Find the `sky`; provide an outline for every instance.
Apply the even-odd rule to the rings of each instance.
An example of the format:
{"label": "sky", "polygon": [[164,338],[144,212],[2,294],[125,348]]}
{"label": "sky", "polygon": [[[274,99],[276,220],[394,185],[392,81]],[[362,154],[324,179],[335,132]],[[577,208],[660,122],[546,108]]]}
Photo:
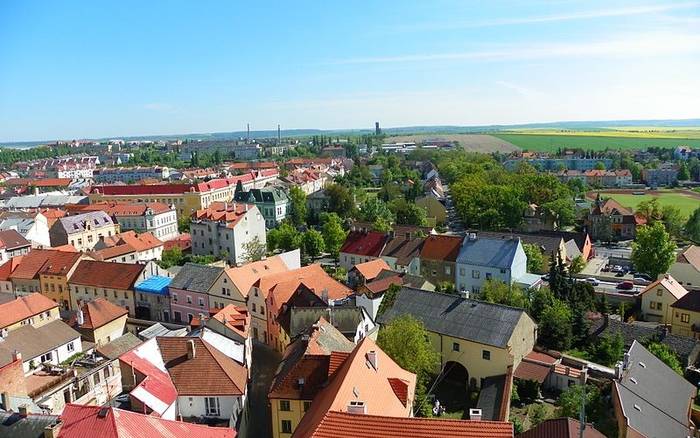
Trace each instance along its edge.
{"label": "sky", "polygon": [[315,1],[273,2],[251,1],[65,1],[1,0],[0,5],[0,141],[19,141],[238,131],[250,124],[252,130],[307,128],[331,129],[372,128],[377,120],[384,127],[427,125],[484,125],[576,120],[667,119],[700,118],[700,1],[647,0],[634,2],[585,0],[473,1]]}

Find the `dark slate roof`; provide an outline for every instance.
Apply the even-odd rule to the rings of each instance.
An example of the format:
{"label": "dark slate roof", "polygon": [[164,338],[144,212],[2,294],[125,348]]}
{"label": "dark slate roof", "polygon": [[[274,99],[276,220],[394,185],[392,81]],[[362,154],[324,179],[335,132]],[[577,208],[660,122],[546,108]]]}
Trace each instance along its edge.
{"label": "dark slate roof", "polygon": [[622,378],[615,382],[623,412],[630,427],[650,437],[685,437],[690,436],[689,425],[689,412],[691,400],[695,395],[696,391],[695,387],[667,366],[647,350],[638,342],[634,342],[629,351],[629,366],[623,371]]}
{"label": "dark slate roof", "polygon": [[188,290],[194,292],[206,293],[225,269],[221,267],[215,267],[191,263],[186,263],[180,270],[170,283],[169,288],[174,289]]}
{"label": "dark slate roof", "polygon": [[691,290],[677,301],[670,306],[674,308],[697,312],[700,312],[700,290]]}
{"label": "dark slate roof", "polygon": [[16,413],[0,411],[0,437],[25,438],[44,438],[44,429],[48,426],[55,425],[59,420],[59,416],[55,415],[32,414],[25,416]]}
{"label": "dark slate roof", "polygon": [[282,189],[274,187],[266,187],[261,189],[255,188],[249,191],[237,192],[235,194],[234,200],[241,202],[270,203],[284,202],[288,200],[288,196]]}
{"label": "dark slate roof", "polygon": [[542,230],[537,232],[538,234],[548,236],[561,237],[566,242],[573,239],[580,251],[583,251],[588,235],[586,232],[576,232],[558,231],[554,231]]}
{"label": "dark slate roof", "polygon": [[322,317],[329,322],[339,331],[344,334],[355,334],[358,326],[363,319],[361,308],[354,306],[341,306],[339,307],[293,307],[291,310],[289,326],[290,332],[290,337],[293,338],[306,331]]}
{"label": "dark slate roof", "polygon": [[474,240],[465,239],[457,259],[457,264],[463,264],[508,269],[511,267],[517,248],[520,243],[518,239],[512,239],[508,240],[492,238],[482,238],[477,236]]}
{"label": "dark slate roof", "polygon": [[482,419],[484,420],[499,421],[499,412],[505,389],[507,376],[504,374],[483,379],[476,407],[482,410]]}
{"label": "dark slate roof", "polygon": [[562,241],[562,237],[545,235],[540,233],[530,233],[490,232],[480,231],[477,235],[478,237],[482,237],[498,239],[510,239],[514,237],[520,238],[523,244],[531,244],[539,247],[544,252],[548,254],[553,252],[556,253]]}
{"label": "dark slate roof", "polygon": [[667,346],[679,356],[683,364],[688,364],[688,359],[696,345],[697,341],[691,338],[671,334],[661,328],[655,328],[637,324],[626,323],[613,319],[609,319],[606,326],[605,317],[592,321],[589,331],[593,336],[601,336],[607,333],[615,333],[619,331],[622,334],[626,348],[631,347],[634,341],[643,342],[649,339],[656,339],[661,343]]}
{"label": "dark slate roof", "polygon": [[520,318],[525,314],[524,310],[507,306],[462,298],[456,295],[445,294],[406,287],[403,287],[397,295],[394,303],[391,308],[378,318],[379,323],[385,324],[399,316],[407,314],[423,322],[427,330],[437,333],[501,348],[505,348]]}

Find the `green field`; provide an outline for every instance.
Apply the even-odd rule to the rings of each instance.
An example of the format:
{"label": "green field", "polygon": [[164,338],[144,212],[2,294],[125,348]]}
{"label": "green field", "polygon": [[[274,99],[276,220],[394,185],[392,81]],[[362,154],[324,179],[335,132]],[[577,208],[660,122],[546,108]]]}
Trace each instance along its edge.
{"label": "green field", "polygon": [[700,138],[671,138],[647,136],[634,137],[622,136],[549,134],[498,134],[492,135],[523,149],[533,151],[556,151],[560,148],[579,148],[587,150],[626,149],[645,149],[649,147],[657,147],[674,148],[680,145],[685,145],[700,149]]}
{"label": "green field", "polygon": [[678,207],[686,218],[696,209],[700,206],[700,199],[691,195],[675,192],[658,191],[651,194],[638,195],[630,194],[611,193],[601,192],[602,197],[610,197],[614,199],[624,206],[635,209],[639,203],[656,198],[661,206],[670,205]]}

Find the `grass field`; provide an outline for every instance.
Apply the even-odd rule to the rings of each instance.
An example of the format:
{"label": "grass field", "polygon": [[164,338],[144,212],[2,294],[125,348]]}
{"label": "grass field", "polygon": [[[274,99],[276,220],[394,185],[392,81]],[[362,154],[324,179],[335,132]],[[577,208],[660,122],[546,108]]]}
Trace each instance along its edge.
{"label": "grass field", "polygon": [[[700,206],[700,197],[691,192],[685,192],[665,191],[661,190],[642,195],[636,195],[629,193],[601,192],[602,197],[610,197],[614,199],[624,206],[636,209],[639,203],[657,198],[661,206],[668,205],[672,205],[678,207],[686,218],[696,209]],[[597,194],[596,191],[593,195]]]}
{"label": "grass field", "polygon": [[642,136],[640,132],[633,136],[616,136],[606,131],[584,133],[578,132],[540,134],[530,133],[494,134],[494,136],[521,148],[532,151],[555,151],[560,148],[580,148],[590,150],[621,149],[645,149],[649,147],[657,147],[674,148],[680,145],[685,145],[700,149],[700,138],[678,138],[656,137],[648,135]]}

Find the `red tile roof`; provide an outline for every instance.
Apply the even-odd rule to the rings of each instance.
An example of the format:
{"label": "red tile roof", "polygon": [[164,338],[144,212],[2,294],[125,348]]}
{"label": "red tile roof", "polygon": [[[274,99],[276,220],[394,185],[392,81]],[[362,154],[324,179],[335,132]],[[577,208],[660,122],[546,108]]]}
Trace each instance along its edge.
{"label": "red tile roof", "polygon": [[151,232],[137,233],[133,231],[128,231],[111,236],[104,239],[105,244],[110,247],[128,244],[130,246],[135,250],[140,252],[145,251],[163,246],[163,242],[154,236]]}
{"label": "red tile roof", "polygon": [[168,250],[177,247],[182,251],[189,250],[192,246],[192,241],[190,233],[182,233],[175,239],[164,242],[164,250]]}
{"label": "red tile roof", "polygon": [[140,346],[127,352],[119,357],[120,362],[132,368],[143,376],[143,380],[131,391],[130,395],[161,415],[177,400],[177,391],[168,373],[146,359],[151,351],[149,347],[157,341],[151,339]]}
{"label": "red tile roof", "polygon": [[403,280],[401,274],[397,273],[397,274],[377,280],[372,281],[366,284],[365,283],[365,287],[374,294],[380,294],[388,290],[391,285],[396,285],[400,286],[403,284]]}
{"label": "red tile roof", "polygon": [[459,253],[462,241],[462,237],[441,235],[429,235],[425,240],[420,255],[421,258],[433,260],[437,260],[451,262],[455,262]]}
{"label": "red tile roof", "polygon": [[352,268],[359,272],[365,279],[366,281],[370,281],[374,279],[382,270],[389,270],[390,268],[388,264],[382,259],[376,259],[366,262],[357,264]]}
{"label": "red tile roof", "polygon": [[238,307],[232,304],[229,304],[210,317],[220,322],[233,331],[237,333],[244,338],[248,337],[250,326],[250,315],[246,307]]}
{"label": "red tile roof", "polygon": [[45,265],[50,264],[57,266],[59,266],[51,261],[55,258],[65,260],[63,257],[66,251],[61,251],[54,249],[49,250],[41,249],[35,249],[24,255],[21,262],[10,276],[11,279],[23,279],[28,280],[36,278],[37,276]]}
{"label": "red tile roof", "polygon": [[[247,369],[222,353],[206,342],[199,338],[179,337],[157,337],[156,339],[161,352],[162,358],[179,395],[242,395],[246,391],[247,379]],[[194,342],[195,356],[188,360],[187,351],[187,346],[189,342]]]}
{"label": "red tile roof", "polygon": [[[307,437],[312,438],[351,438],[362,437],[385,438],[402,438],[406,437],[417,438],[513,438],[513,432],[512,423],[493,421],[453,420],[433,418],[401,417],[390,417],[373,415],[353,414],[335,411],[330,411],[325,415],[317,426]],[[295,433],[294,437],[302,436]]]}
{"label": "red tile roof", "polygon": [[74,272],[69,281],[72,284],[88,285],[89,286],[123,290],[127,290],[132,289],[134,284],[139,278],[144,268],[144,265],[96,261],[86,260],[82,260]]}
{"label": "red tile roof", "polygon": [[12,301],[0,305],[0,328],[3,328],[28,318],[50,310],[59,306],[54,301],[38,293],[33,293],[29,295],[19,297]]}
{"label": "red tile roof", "polygon": [[[532,428],[524,432],[517,435],[518,438],[578,438],[580,429],[580,421],[570,418],[557,418],[547,420]],[[583,436],[585,438],[603,438],[606,436],[595,429],[592,424],[587,424]]]}
{"label": "red tile roof", "polygon": [[55,251],[53,253],[42,267],[39,272],[40,275],[66,275],[81,258],[81,254],[77,252]]}
{"label": "red tile roof", "polygon": [[531,380],[543,383],[551,371],[551,367],[547,365],[522,360],[514,372],[514,377],[523,380]]}
{"label": "red tile roof", "polygon": [[70,178],[44,178],[38,179],[22,178],[10,179],[6,184],[9,186],[18,186],[23,185],[35,187],[68,187],[73,180]]}
{"label": "red tile roof", "polygon": [[62,426],[56,438],[92,438],[96,437],[105,438],[149,438],[161,436],[166,436],[170,438],[187,438],[196,437],[219,438],[235,438],[236,433],[233,429],[225,427],[212,427],[190,423],[169,420],[111,407],[89,406],[73,404],[67,404],[61,415]]}
{"label": "red tile roof", "polygon": [[392,389],[399,400],[405,405],[406,405],[408,398],[409,386],[409,382],[396,378],[388,378],[389,383]]}
{"label": "red tile roof", "polygon": [[66,206],[66,209],[77,212],[96,211],[103,211],[111,216],[141,216],[145,215],[147,209],[151,209],[156,214],[167,212],[171,210],[167,204],[159,202],[147,202],[143,203],[131,202],[100,202],[87,205],[78,205]]}
{"label": "red tile roof", "polygon": [[388,236],[383,233],[372,231],[367,232],[359,231],[351,231],[348,235],[343,245],[340,250],[341,253],[345,253],[355,255],[371,257],[379,257],[386,243]]}
{"label": "red tile roof", "polygon": [[81,309],[83,312],[84,322],[80,328],[93,329],[101,327],[129,313],[125,308],[120,307],[103,298],[98,298],[83,304]]}
{"label": "red tile roof", "polygon": [[330,300],[337,300],[342,299],[352,294],[352,290],[343,284],[337,281],[325,272],[320,264],[313,264],[297,269],[265,276],[256,282],[264,297],[268,298],[269,294],[274,294],[274,302],[280,306],[288,301],[302,284],[320,297],[325,290]]}
{"label": "red tile roof", "polygon": [[23,258],[23,256],[15,256],[0,266],[0,281],[9,281],[11,275],[19,264]]}
{"label": "red tile roof", "polygon": [[0,246],[11,250],[18,248],[31,246],[31,243],[18,232],[12,228],[8,230],[0,231]]}
{"label": "red tile roof", "polygon": [[225,221],[227,228],[234,228],[239,221],[252,209],[256,207],[252,204],[238,203],[233,202],[231,203],[215,202],[205,209],[197,210],[193,215],[193,220],[203,220],[219,222],[221,221]]}

